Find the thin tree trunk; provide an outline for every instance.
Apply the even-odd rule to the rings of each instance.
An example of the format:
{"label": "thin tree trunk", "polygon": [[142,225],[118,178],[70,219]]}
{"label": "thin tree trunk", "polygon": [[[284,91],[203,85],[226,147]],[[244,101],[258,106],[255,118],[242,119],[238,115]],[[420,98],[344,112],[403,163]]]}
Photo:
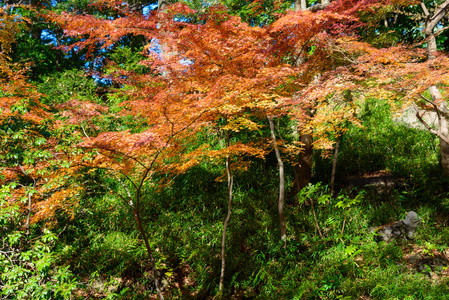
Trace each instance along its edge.
{"label": "thin tree trunk", "polygon": [[341,235],[343,235],[345,227],[346,217],[347,216],[346,207],[344,210],[344,217],[341,233]]}
{"label": "thin tree trunk", "polygon": [[30,224],[31,209],[32,205],[31,192],[29,189],[28,194],[28,212],[26,222],[26,234],[29,235],[30,231],[29,232]]}
{"label": "thin tree trunk", "polygon": [[157,293],[160,300],[164,300],[162,292],[159,285],[159,272],[156,266],[154,258],[152,254],[152,249],[149,243],[149,241],[141,219],[139,210],[140,194],[139,189],[136,193],[136,205],[134,205],[133,198],[131,193],[126,184],[114,173],[112,173],[127,193],[128,202],[126,198],[118,194],[131,208],[139,231],[144,241],[148,256],[150,260],[150,265],[152,269],[154,282]]}
{"label": "thin tree trunk", "polygon": [[[219,286],[219,292],[222,292],[224,279],[225,269],[225,256],[226,236],[227,228],[231,215],[231,208],[233,196],[233,175],[231,171],[230,164],[230,160],[229,156],[227,156],[226,161],[226,169],[228,181],[228,190],[229,194],[228,201],[228,210],[226,218],[224,222],[224,225],[222,238],[221,261],[222,262],[220,279]],[[229,133],[227,137],[228,147],[229,145]]]}
{"label": "thin tree trunk", "polygon": [[300,175],[299,180],[299,185],[300,189],[301,189],[309,184],[311,180],[312,171],[313,155],[313,149],[312,144],[313,140],[313,136],[310,132],[310,134],[305,134],[301,135],[301,141],[304,145],[305,151],[300,154],[300,164],[301,168],[299,174]]}
{"label": "thin tree trunk", "polygon": [[[447,121],[445,117],[439,117],[438,128],[440,147],[441,162],[443,170],[443,174],[446,176],[449,176],[449,144],[444,141],[444,137],[448,138],[449,137]],[[436,40],[434,33],[434,29],[433,22],[428,22],[427,24],[425,33],[428,40],[428,46],[427,50],[428,54],[428,61],[436,58],[437,45]],[[437,105],[437,109],[443,112],[447,112],[447,102],[443,99],[438,87],[434,85],[434,86],[429,87],[429,92],[432,98],[432,102]]]}
{"label": "thin tree trunk", "polygon": [[[30,221],[32,205],[32,200],[31,187],[28,187],[28,210],[26,222],[25,227],[26,225],[26,234],[29,235],[30,231],[29,232],[30,225]],[[23,174],[24,175],[28,177],[28,173],[27,172],[23,167],[19,165],[19,167]],[[33,184],[33,189],[36,185],[36,181],[33,179],[32,179],[34,183]]]}
{"label": "thin tree trunk", "polygon": [[[441,163],[443,171],[443,175],[449,178],[449,143],[445,142],[449,139],[448,123],[447,119],[443,116],[438,118],[438,134],[440,145],[440,149]],[[429,90],[432,100],[438,107],[437,109],[441,112],[448,112],[447,104],[442,97],[440,92],[436,86],[430,86]]]}
{"label": "thin tree trunk", "polygon": [[323,236],[321,232],[320,227],[318,223],[316,215],[314,206],[313,201],[314,203],[313,199],[310,198],[310,202],[312,207],[312,211],[314,218],[317,230],[321,239],[323,239]]}
{"label": "thin tree trunk", "polygon": [[134,216],[136,221],[141,235],[144,240],[145,246],[149,257],[154,279],[155,287],[156,290],[160,300],[164,299],[162,292],[159,285],[159,275],[160,275],[155,263],[154,257],[152,254],[152,250],[147,237],[146,232],[143,227],[139,212],[136,210],[134,210]]}
{"label": "thin tree trunk", "polygon": [[[442,138],[439,138],[440,142],[440,148],[441,162],[444,176],[449,177],[449,144],[445,142]],[[443,118],[442,122],[439,124],[441,133],[448,138],[449,138],[448,122],[447,120]]]}
{"label": "thin tree trunk", "polygon": [[307,4],[306,0],[295,0],[294,3],[294,10],[297,11],[302,10],[306,10],[307,8]]}
{"label": "thin tree trunk", "polygon": [[284,213],[284,198],[285,186],[284,169],[284,165],[280,155],[279,149],[277,145],[277,140],[275,134],[274,126],[273,121],[271,116],[267,116],[269,122],[271,134],[276,156],[278,162],[279,168],[279,176],[280,180],[279,195],[279,200],[278,204],[279,216],[281,236],[281,240],[284,244],[284,248],[286,248],[287,237],[286,234],[286,225]]}
{"label": "thin tree trunk", "polygon": [[335,178],[337,163],[339,147],[339,140],[337,139],[335,146],[333,160],[331,176],[331,196],[334,197],[335,197]]}
{"label": "thin tree trunk", "polygon": [[166,0],[158,0],[158,10],[160,11],[164,11],[168,4]]}

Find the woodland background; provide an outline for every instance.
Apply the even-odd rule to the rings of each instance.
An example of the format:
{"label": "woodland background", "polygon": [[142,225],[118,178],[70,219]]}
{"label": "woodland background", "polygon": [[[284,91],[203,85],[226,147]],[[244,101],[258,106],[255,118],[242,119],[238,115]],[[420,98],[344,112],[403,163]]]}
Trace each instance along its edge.
{"label": "woodland background", "polygon": [[[0,299],[449,299],[449,146],[447,96],[449,81],[449,43],[448,18],[449,2],[405,0],[347,0],[321,1],[243,0],[159,2],[100,0],[10,1],[0,1]],[[415,239],[377,243],[368,229],[402,219],[412,209],[423,219]],[[416,269],[416,256],[425,260],[424,268]]]}

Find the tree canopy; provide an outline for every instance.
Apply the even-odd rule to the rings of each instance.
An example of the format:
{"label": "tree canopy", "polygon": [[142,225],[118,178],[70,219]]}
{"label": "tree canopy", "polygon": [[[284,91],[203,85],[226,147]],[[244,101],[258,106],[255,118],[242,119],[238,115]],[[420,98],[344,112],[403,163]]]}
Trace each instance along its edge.
{"label": "tree canopy", "polygon": [[[2,235],[0,293],[6,299],[63,299],[87,297],[137,299],[148,297],[169,298],[240,298],[261,296],[273,300],[280,289],[281,298],[332,299],[370,295],[382,300],[376,285],[362,292],[342,289],[344,278],[356,281],[365,276],[354,269],[360,257],[381,256],[394,261],[397,248],[378,248],[375,256],[362,243],[356,232],[376,221],[387,221],[370,204],[386,198],[396,210],[389,215],[393,218],[404,215],[398,210],[422,205],[427,196],[434,205],[433,218],[448,216],[449,144],[447,98],[449,82],[449,63],[447,53],[447,9],[449,2],[402,0],[265,1],[155,2],[105,0],[81,1],[26,2],[5,1],[0,8],[0,199],[0,223]],[[307,260],[331,259],[328,251],[337,251],[348,270],[334,278],[328,274],[319,278],[320,288],[301,271]],[[393,176],[397,185],[396,192],[352,189],[354,182],[378,176]],[[295,282],[305,280],[298,291],[288,284],[280,283],[284,277],[272,270],[291,270]],[[385,268],[384,262],[362,261],[366,268]],[[416,121],[405,124],[399,120],[410,110]],[[97,257],[102,265],[96,269],[90,265]],[[371,217],[363,219],[363,209],[369,209]],[[405,195],[416,200],[403,204]],[[99,282],[112,290],[94,287]],[[432,194],[424,186],[432,181]],[[445,288],[436,284],[435,293]]]}

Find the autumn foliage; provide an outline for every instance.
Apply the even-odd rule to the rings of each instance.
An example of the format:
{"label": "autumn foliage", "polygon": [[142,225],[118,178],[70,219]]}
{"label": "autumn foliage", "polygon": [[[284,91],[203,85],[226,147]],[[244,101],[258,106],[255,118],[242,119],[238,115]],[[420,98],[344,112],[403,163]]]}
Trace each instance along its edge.
{"label": "autumn foliage", "polygon": [[[297,203],[296,191],[285,200],[284,189],[293,191],[302,157],[306,151],[312,160],[312,147],[326,159],[332,156],[336,165],[338,143],[351,128],[364,126],[358,117],[361,107],[371,99],[386,100],[394,115],[413,105],[423,113],[434,111],[442,118],[449,118],[444,106],[449,84],[449,60],[445,52],[426,49],[432,34],[412,44],[381,39],[393,32],[380,26],[396,24],[397,18],[408,17],[417,9],[419,2],[404,0],[346,0],[317,3],[307,9],[293,11],[284,9],[290,3],[278,1],[255,1],[236,12],[229,8],[237,5],[213,4],[197,10],[191,2],[178,2],[160,11],[154,10],[145,15],[132,4],[111,0],[99,0],[85,5],[84,11],[52,9],[50,4],[0,7],[0,131],[1,135],[0,178],[4,200],[0,205],[20,215],[20,228],[28,231],[33,225],[57,226],[57,219],[74,219],[83,200],[101,196],[118,199],[133,220],[147,253],[155,291],[163,298],[157,263],[159,247],[153,243],[146,223],[150,218],[165,213],[152,200],[173,190],[177,179],[207,164],[221,170],[215,181],[219,183],[228,179],[229,208],[222,240],[223,269],[221,274],[220,294],[223,286],[226,225],[231,221],[234,178],[247,175],[253,164],[263,164],[266,171],[271,160],[280,176],[272,194],[280,195],[278,201],[283,249],[287,249],[287,240],[291,235],[283,218],[284,200],[294,207]],[[28,75],[34,62],[13,61],[13,53],[19,36],[27,35],[28,26],[34,27],[33,19],[40,25],[51,24],[60,56],[55,70],[63,59],[82,58],[88,79],[94,78],[105,93],[97,99],[89,99],[73,92],[64,100],[51,98],[36,86],[51,86],[50,77],[32,81]],[[427,97],[429,87],[436,87],[440,94]],[[440,137],[443,145],[444,134],[428,127],[430,131]],[[17,7],[32,15],[34,19],[23,16]],[[307,135],[313,137],[308,146],[302,138]],[[284,170],[295,173],[285,181]],[[238,15],[254,17],[244,22]],[[122,55],[133,52],[132,58]]]}

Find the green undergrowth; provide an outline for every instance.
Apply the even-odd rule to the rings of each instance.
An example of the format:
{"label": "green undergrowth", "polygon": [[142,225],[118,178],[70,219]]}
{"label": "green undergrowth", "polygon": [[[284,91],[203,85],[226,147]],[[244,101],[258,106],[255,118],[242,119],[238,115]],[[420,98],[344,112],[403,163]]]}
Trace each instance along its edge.
{"label": "green undergrowth", "polygon": [[[275,181],[261,180],[276,175],[276,170],[253,166],[253,176],[236,177],[232,215],[227,234],[225,290],[221,298],[226,299],[447,299],[449,282],[447,265],[432,271],[432,276],[416,271],[407,258],[417,253],[446,253],[449,246],[447,220],[441,217],[449,212],[443,204],[437,206],[438,199],[449,198],[449,194],[439,194],[426,204],[414,199],[418,194],[400,190],[377,194],[365,189],[358,192],[342,191],[332,199],[327,186],[320,183],[311,185],[286,207],[288,241],[285,249],[280,242]],[[204,164],[178,177],[170,187],[148,199],[145,215],[151,243],[158,267],[164,274],[164,292],[167,299],[211,299],[217,295],[221,264],[220,257],[221,237],[226,210],[226,182],[215,181],[222,173]],[[95,203],[89,210],[95,217],[77,227],[91,228],[91,235],[72,243],[71,253],[60,251],[72,264],[78,262],[74,269],[80,275],[79,295],[90,293],[101,299],[146,299],[155,293],[148,261],[142,241],[134,228],[129,212],[124,204],[106,195],[104,199]],[[410,209],[416,211],[423,221],[415,240],[400,240],[389,243],[375,242],[368,228],[393,222],[402,219]],[[187,184],[197,177],[198,185]],[[98,281],[104,286],[98,289]],[[265,171],[267,176],[259,177]]]}

